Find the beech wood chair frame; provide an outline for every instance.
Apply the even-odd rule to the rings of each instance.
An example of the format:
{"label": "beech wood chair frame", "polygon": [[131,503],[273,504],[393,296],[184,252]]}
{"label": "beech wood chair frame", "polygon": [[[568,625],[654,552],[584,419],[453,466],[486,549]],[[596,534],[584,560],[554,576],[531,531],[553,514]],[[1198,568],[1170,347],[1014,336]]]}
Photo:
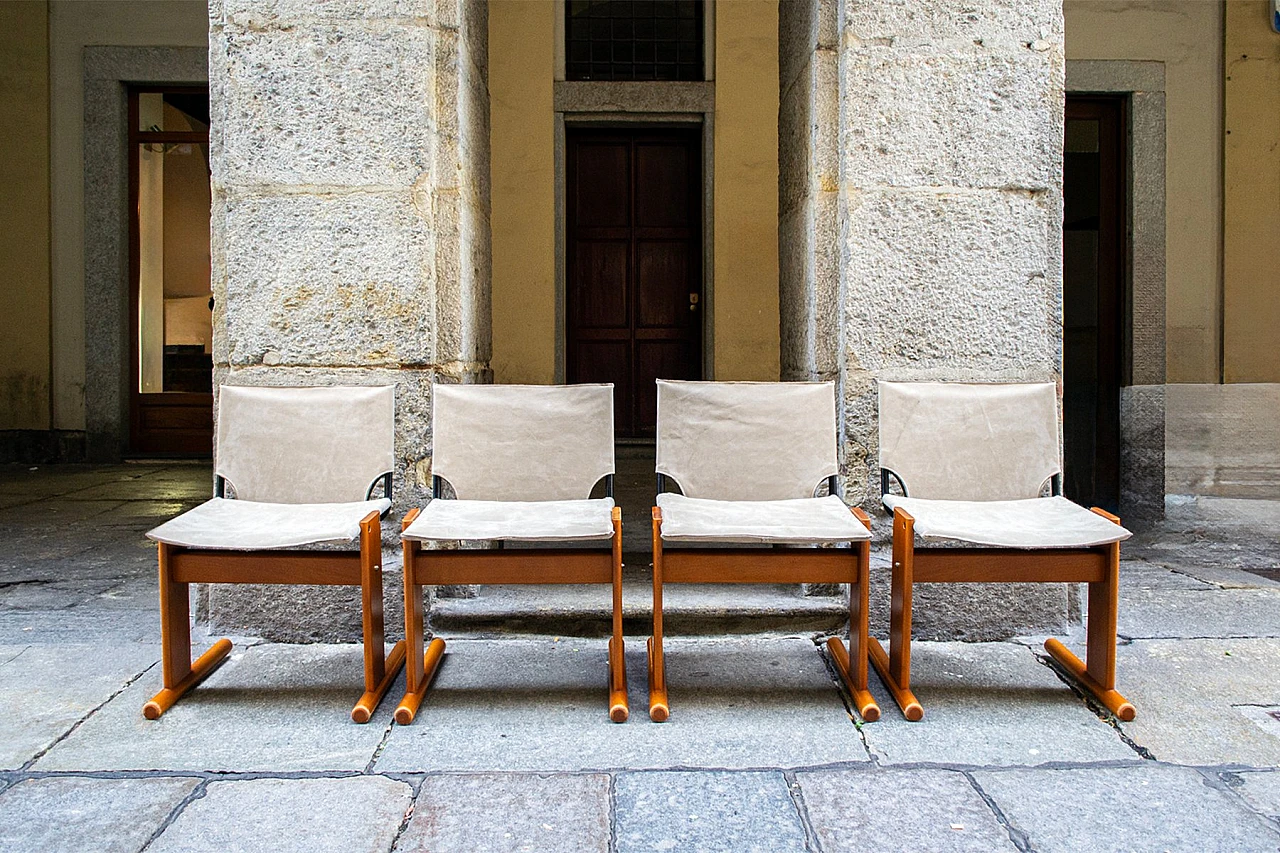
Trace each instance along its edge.
{"label": "beech wood chair frame", "polygon": [[[407,644],[399,640],[388,655],[385,646],[380,514],[372,510],[360,522],[359,551],[320,551],[285,549],[249,551],[191,548],[158,542],[163,688],[143,706],[146,719],[156,720],[186,693],[211,674],[232,650],[232,642],[222,637],[192,663],[190,638],[189,585],[195,583],[295,584],[360,586],[362,591],[362,624],[365,691],[350,713],[353,722],[367,723],[404,663]],[[385,496],[390,498],[391,480],[387,473],[370,487],[370,495],[379,482],[384,482]],[[214,494],[224,497],[225,481],[219,475]]]}
{"label": "beech wood chair frame", "polygon": [[[594,548],[504,548],[477,550],[425,550],[417,540],[403,539],[405,613],[407,650],[406,669],[407,690],[395,712],[397,724],[411,724],[434,678],[446,647],[445,639],[434,636],[424,650],[425,630],[422,585],[481,584],[612,584],[612,632],[608,648],[609,717],[614,722],[625,722],[629,715],[622,614],[622,531],[621,508],[612,508],[612,532],[610,552]],[[402,521],[402,533],[417,517],[421,510],[415,507]],[[606,497],[613,497],[613,474],[605,477]],[[433,477],[433,496],[439,500],[442,489],[439,477]]]}
{"label": "beech wood chair frame", "polygon": [[[868,602],[870,539],[854,541],[849,548],[810,548],[781,546],[745,548],[665,547],[661,536],[662,512],[656,505],[652,510],[653,586],[652,636],[648,639],[648,677],[651,719],[657,723],[669,719],[670,711],[663,647],[663,587],[669,583],[821,583],[850,585],[849,613],[850,639],[848,650],[839,637],[829,637],[827,647],[860,716],[869,723],[880,719],[880,709],[868,689]],[[872,521],[862,509],[854,507],[849,510],[870,531]],[[658,474],[657,492],[666,491],[666,477]],[[830,494],[836,494],[836,477],[828,479]]]}
{"label": "beech wood chair frame", "polygon": [[[1085,548],[1044,548],[938,547],[916,548],[913,517],[903,507],[895,507],[893,517],[889,653],[874,636],[869,643],[870,660],[908,721],[920,721],[925,711],[910,687],[910,654],[913,583],[1000,582],[1088,583],[1086,664],[1056,638],[1046,639],[1045,650],[1079,685],[1123,722],[1135,718],[1136,708],[1115,689],[1119,564],[1120,542]],[[1095,506],[1091,511],[1118,525],[1120,518]],[[882,489],[887,492],[889,479],[893,472],[882,471]],[[1060,477],[1054,475],[1052,493],[1060,492]]]}

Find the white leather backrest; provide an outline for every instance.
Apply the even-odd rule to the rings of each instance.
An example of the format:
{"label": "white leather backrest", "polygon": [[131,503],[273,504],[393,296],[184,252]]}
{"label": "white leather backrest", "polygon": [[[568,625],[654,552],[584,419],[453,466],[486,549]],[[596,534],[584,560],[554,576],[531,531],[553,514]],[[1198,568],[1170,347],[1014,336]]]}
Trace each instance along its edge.
{"label": "white leather backrest", "polygon": [[433,385],[433,474],[449,482],[459,499],[526,501],[587,499],[595,483],[614,472],[613,388],[612,384],[543,386],[521,385],[438,385]]}
{"label": "white leather backrest", "polygon": [[375,480],[393,470],[394,388],[390,386],[282,387],[221,386],[219,397],[216,473],[232,484],[237,499],[278,503],[329,503],[363,501]]}
{"label": "white leather backrest", "polygon": [[1060,472],[1056,386],[1051,383],[1002,384],[918,383],[879,382],[880,467],[894,472],[903,482],[909,497],[952,500],[1007,500],[1038,497],[1046,480]]}
{"label": "white leather backrest", "polygon": [[811,497],[820,482],[837,473],[835,396],[833,383],[767,382],[692,382],[657,380],[656,471],[675,480],[687,497],[726,500],[769,500]]}

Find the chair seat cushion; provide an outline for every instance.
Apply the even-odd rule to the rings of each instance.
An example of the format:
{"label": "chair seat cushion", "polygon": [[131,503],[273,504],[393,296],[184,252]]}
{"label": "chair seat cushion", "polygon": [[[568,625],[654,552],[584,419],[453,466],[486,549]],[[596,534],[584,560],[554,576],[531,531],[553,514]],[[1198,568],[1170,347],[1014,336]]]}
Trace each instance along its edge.
{"label": "chair seat cushion", "polygon": [[214,498],[148,532],[148,539],[191,548],[241,550],[279,549],[326,542],[349,541],[358,537],[360,521],[372,510],[382,514],[390,508],[390,500],[385,498],[373,501],[315,504],[283,504]]}
{"label": "chair seat cushion", "polygon": [[403,533],[404,538],[418,540],[561,541],[610,539],[613,535],[612,512],[615,503],[611,498],[590,500],[539,501],[531,502],[432,499]]}
{"label": "chair seat cushion", "polygon": [[1127,539],[1132,535],[1128,530],[1060,496],[1006,501],[963,501],[920,499],[886,494],[882,500],[888,509],[900,507],[914,517],[914,532],[924,537],[952,539],[976,544],[1026,549],[1047,548],[1077,548],[1097,546]]}
{"label": "chair seat cushion", "polygon": [[838,496],[760,501],[728,501],[692,498],[670,492],[657,495],[657,503],[662,512],[662,540],[672,542],[803,544],[835,543],[869,539],[870,533]]}

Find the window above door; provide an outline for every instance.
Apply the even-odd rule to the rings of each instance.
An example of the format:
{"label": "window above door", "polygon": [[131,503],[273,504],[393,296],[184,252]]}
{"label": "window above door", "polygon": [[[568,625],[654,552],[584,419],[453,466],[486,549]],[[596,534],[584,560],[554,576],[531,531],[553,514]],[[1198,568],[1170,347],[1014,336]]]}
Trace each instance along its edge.
{"label": "window above door", "polygon": [[704,54],[706,20],[704,0],[564,0],[565,77],[569,80],[588,81],[699,81],[707,78]]}

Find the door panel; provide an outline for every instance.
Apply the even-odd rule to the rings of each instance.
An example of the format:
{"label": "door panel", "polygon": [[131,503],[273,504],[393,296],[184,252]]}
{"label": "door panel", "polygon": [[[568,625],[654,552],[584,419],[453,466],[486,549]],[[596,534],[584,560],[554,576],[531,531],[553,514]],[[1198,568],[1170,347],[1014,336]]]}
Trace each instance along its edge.
{"label": "door panel", "polygon": [[1078,503],[1118,512],[1120,487],[1120,398],[1127,262],[1125,149],[1127,136],[1123,99],[1096,96],[1068,96],[1064,158],[1064,281],[1063,304],[1064,493]]}
{"label": "door panel", "polygon": [[662,241],[639,241],[636,247],[637,255],[636,272],[640,314],[637,324],[642,327],[665,327],[678,328],[690,325],[697,317],[697,313],[688,310],[690,260],[688,256],[689,245],[684,242]]}
{"label": "door panel", "polygon": [[675,130],[575,129],[567,131],[567,276],[566,373],[568,382],[614,382],[617,435],[640,438],[653,435],[656,412],[656,378],[693,379],[701,378],[702,278],[700,132]]}

